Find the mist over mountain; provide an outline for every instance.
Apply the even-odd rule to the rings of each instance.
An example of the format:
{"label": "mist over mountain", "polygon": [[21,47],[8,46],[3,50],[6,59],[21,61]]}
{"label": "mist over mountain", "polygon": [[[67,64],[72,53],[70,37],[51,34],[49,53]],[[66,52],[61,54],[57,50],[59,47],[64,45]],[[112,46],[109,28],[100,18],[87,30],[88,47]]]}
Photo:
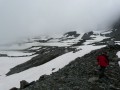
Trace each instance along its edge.
{"label": "mist over mountain", "polygon": [[108,30],[111,26],[111,24],[115,22],[119,17],[120,13],[120,1],[118,0],[73,0],[34,0],[36,1],[30,0],[0,0],[0,13],[1,11],[0,18],[0,44],[5,43],[11,42],[13,41],[22,39],[23,37],[27,37],[39,35],[44,34],[63,33],[64,32],[76,30],[75,31],[83,32],[97,30]]}

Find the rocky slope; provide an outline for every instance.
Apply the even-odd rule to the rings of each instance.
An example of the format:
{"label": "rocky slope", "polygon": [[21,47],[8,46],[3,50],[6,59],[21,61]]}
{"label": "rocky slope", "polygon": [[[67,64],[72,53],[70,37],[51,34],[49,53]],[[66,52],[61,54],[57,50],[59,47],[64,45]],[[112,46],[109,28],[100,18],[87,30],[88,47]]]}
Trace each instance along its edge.
{"label": "rocky slope", "polygon": [[[113,49],[110,49],[107,47],[97,50],[95,50],[87,54],[80,58],[79,57],[74,61],[70,63],[70,64],[66,66],[62,69],[61,69],[57,72],[54,73],[49,76],[45,75],[40,77],[40,79],[38,80],[26,87],[25,88],[17,89],[15,90],[120,90],[120,67],[118,65],[118,61],[120,61],[120,60],[116,55],[117,52],[120,51],[120,47],[119,45],[115,45]],[[98,69],[97,65],[96,64],[96,56],[102,51],[107,51],[110,61],[110,65],[106,70],[106,76],[110,79],[103,80],[102,82],[98,81],[94,82],[89,82],[89,79],[92,77],[97,77],[98,75],[97,69]]]}

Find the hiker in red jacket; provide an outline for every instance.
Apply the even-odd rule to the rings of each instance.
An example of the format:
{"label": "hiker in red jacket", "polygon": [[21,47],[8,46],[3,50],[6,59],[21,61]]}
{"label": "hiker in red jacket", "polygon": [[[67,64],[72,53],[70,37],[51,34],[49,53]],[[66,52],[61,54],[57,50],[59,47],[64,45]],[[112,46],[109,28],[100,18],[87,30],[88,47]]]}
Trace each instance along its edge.
{"label": "hiker in red jacket", "polygon": [[104,72],[105,72],[105,68],[109,65],[109,60],[107,54],[107,52],[102,52],[102,54],[98,56],[97,57],[98,65],[100,66],[99,73],[100,71],[99,78],[99,79],[105,77]]}

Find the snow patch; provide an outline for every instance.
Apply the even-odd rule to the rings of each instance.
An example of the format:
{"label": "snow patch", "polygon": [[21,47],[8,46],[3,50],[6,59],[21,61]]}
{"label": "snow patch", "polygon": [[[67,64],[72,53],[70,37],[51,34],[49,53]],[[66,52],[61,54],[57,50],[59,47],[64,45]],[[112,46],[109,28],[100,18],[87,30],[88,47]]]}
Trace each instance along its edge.
{"label": "snow patch", "polygon": [[97,35],[92,35],[90,36],[94,39],[90,40],[86,40],[86,42],[82,44],[86,45],[91,44],[97,42],[99,42],[107,38],[110,38],[108,37],[104,37],[99,35],[95,36]]}
{"label": "snow patch", "polygon": [[[118,56],[119,59],[120,57],[120,51],[118,52],[117,53],[116,55]],[[120,65],[120,61],[118,61],[119,67]]]}
{"label": "snow patch", "polygon": [[119,67],[120,65],[120,61],[118,61]]}

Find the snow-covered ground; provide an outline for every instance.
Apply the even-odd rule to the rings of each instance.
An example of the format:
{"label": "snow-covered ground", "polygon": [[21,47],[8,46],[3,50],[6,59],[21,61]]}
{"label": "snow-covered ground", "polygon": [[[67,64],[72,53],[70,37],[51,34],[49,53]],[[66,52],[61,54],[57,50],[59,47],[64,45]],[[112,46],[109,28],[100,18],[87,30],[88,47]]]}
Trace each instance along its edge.
{"label": "snow-covered ground", "polygon": [[20,51],[0,51],[0,54],[7,54],[9,56],[21,56],[28,55],[32,55],[34,53],[28,53]]}
{"label": "snow-covered ground", "polygon": [[[9,57],[0,57],[0,79],[4,77],[5,77],[5,75],[10,69],[11,68],[15,66],[25,62],[29,60],[33,57],[35,56],[31,56],[29,57],[21,57],[17,58]],[[1,90],[1,89],[0,88],[0,90]]]}
{"label": "snow-covered ground", "polygon": [[81,39],[84,34],[85,33],[81,33],[77,38],[70,40],[61,41],[64,43],[69,43],[73,44],[79,42],[80,39],[81,41]]}
{"label": "snow-covered ground", "polygon": [[40,42],[36,42],[36,41],[28,43],[24,43],[19,45],[20,44],[16,44],[5,47],[7,46],[4,46],[0,47],[0,50],[18,50],[30,48],[32,46],[37,46],[35,47],[39,46],[37,47],[42,46],[57,46],[61,47],[65,46],[69,46],[75,43],[73,42],[64,42],[66,43],[62,42],[58,42],[61,40],[55,39],[57,40],[52,40],[48,42],[44,43]]}
{"label": "snow-covered ground", "polygon": [[33,47],[28,50],[37,50],[41,48],[40,46],[36,47]]}
{"label": "snow-covered ground", "polygon": [[85,45],[92,44],[93,43],[102,41],[102,40],[110,37],[106,37],[98,35],[97,36],[95,35],[91,35],[92,38],[93,36],[93,40],[88,40],[84,43]]}
{"label": "snow-covered ground", "polygon": [[[35,46],[35,48],[31,48],[33,50],[38,48],[38,50],[40,46],[58,46],[59,47],[70,46],[75,43],[79,42],[79,41],[83,35],[84,33],[81,34],[81,35],[76,38],[75,38],[71,40],[71,38],[69,41],[68,37],[63,37],[60,35],[55,35],[54,38],[53,38],[50,40],[46,42],[37,42],[40,40],[47,40],[51,38],[47,36],[44,36],[33,38],[30,39],[22,42],[19,42],[12,44],[5,46],[7,45],[0,46],[0,50],[18,50],[25,49],[29,48],[33,46]],[[66,39],[63,41],[61,41],[61,39]]]}
{"label": "snow-covered ground", "polygon": [[115,41],[116,44],[120,45],[120,41]]}

